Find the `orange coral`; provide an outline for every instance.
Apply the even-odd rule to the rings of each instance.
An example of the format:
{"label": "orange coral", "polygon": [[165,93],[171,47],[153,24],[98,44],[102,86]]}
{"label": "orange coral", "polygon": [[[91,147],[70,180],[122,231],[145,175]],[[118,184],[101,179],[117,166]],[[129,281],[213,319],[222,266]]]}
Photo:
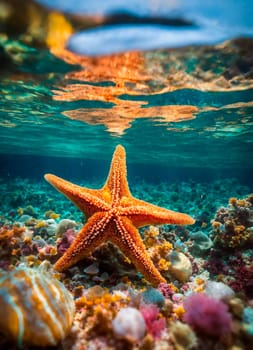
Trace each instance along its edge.
{"label": "orange coral", "polygon": [[231,205],[235,205],[237,202],[237,198],[233,197],[232,196],[229,200],[229,202]]}
{"label": "orange coral", "polygon": [[6,240],[10,240],[13,238],[17,237],[21,237],[25,231],[25,227],[24,227],[17,225],[14,224],[12,227],[8,226],[8,225],[0,227],[0,241]]}
{"label": "orange coral", "polygon": [[212,222],[212,226],[214,230],[216,230],[220,228],[222,224],[220,222],[213,220]]}
{"label": "orange coral", "polygon": [[86,295],[79,298],[75,301],[75,303],[77,310],[84,309],[89,310],[89,313],[94,314],[96,313],[96,307],[101,307],[107,311],[115,309],[115,315],[117,309],[126,305],[129,300],[128,298],[123,296],[119,294],[112,294],[98,286],[101,290],[100,294],[96,295],[96,293],[92,294],[86,294]]}

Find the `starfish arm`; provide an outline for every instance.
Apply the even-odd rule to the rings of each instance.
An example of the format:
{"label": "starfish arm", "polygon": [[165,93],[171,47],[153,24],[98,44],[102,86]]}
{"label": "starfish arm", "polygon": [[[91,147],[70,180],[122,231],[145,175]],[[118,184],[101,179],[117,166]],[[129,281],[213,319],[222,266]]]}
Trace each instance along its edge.
{"label": "starfish arm", "polygon": [[121,215],[126,215],[132,222],[136,227],[140,227],[148,225],[172,224],[185,225],[191,225],[195,223],[195,220],[190,216],[186,214],[174,211],[159,207],[137,199],[132,200],[132,205],[125,207],[121,207]]}
{"label": "starfish arm", "polygon": [[147,252],[142,240],[138,231],[127,218],[122,217],[115,221],[116,226],[116,230],[117,234],[112,235],[109,239],[120,248],[123,253],[131,260],[136,267],[152,285],[156,286],[167,281],[163,277],[155,266]]}
{"label": "starfish arm", "polygon": [[101,190],[90,189],[73,184],[61,178],[51,174],[45,174],[45,179],[60,192],[73,202],[80,210],[84,212],[87,218],[91,216],[94,213],[98,211],[106,210],[108,209],[108,205],[105,201],[102,194]]}
{"label": "starfish arm", "polygon": [[104,213],[98,212],[88,219],[87,223],[83,227],[79,232],[75,240],[59,260],[55,263],[54,268],[60,272],[75,264],[79,261],[88,256],[100,245],[104,242],[106,233],[106,227],[110,219],[109,215],[105,216]]}
{"label": "starfish arm", "polygon": [[118,203],[121,197],[130,195],[127,179],[126,158],[125,148],[120,145],[118,145],[113,155],[109,172],[106,182],[105,186],[103,188],[104,191],[109,191],[111,198],[112,203]]}

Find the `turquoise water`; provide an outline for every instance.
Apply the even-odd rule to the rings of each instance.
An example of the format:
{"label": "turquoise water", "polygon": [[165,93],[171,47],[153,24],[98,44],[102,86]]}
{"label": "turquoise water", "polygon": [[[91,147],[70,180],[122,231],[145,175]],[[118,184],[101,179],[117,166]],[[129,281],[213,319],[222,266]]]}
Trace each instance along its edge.
{"label": "turquoise water", "polygon": [[[0,152],[2,160],[1,170],[4,175],[16,172],[29,177],[36,173],[40,176],[57,162],[63,173],[75,163],[77,177],[84,171],[87,177],[86,166],[92,174],[101,163],[103,169],[107,166],[116,145],[121,144],[126,147],[128,166],[140,169],[140,176],[148,176],[153,173],[159,173],[162,178],[174,174],[175,178],[217,176],[236,176],[249,179],[252,169],[253,140],[252,136],[253,124],[253,45],[249,18],[251,7],[247,7],[247,1],[242,2],[240,16],[236,11],[236,3],[231,7],[225,0],[216,8],[209,2],[204,5],[196,1],[194,7],[184,2],[169,11],[169,7],[162,7],[159,1],[154,9],[148,1],[144,7],[136,8],[133,2],[124,3],[110,2],[99,10],[105,16],[104,23],[116,21],[118,12],[128,14],[120,18],[124,21],[135,21],[144,34],[145,30],[140,22],[142,17],[152,27],[153,22],[162,22],[165,31],[174,35],[174,29],[180,37],[180,47],[167,43],[164,48],[157,49],[145,47],[145,50],[129,51],[132,42],[124,42],[124,52],[115,53],[110,40],[104,45],[108,55],[104,56],[98,55],[103,46],[103,26],[94,32],[89,29],[97,54],[93,57],[75,54],[85,49],[84,45],[77,48],[75,43],[70,45],[72,52],[58,44],[58,25],[61,33],[75,23],[72,17],[60,18],[53,14],[48,18],[43,40],[31,31],[32,38],[21,32],[12,32],[6,25],[7,34],[0,36],[1,77],[0,82]],[[191,46],[191,40],[184,34],[188,27],[198,36],[203,29],[213,27],[215,17],[217,26],[229,40],[216,39],[217,43],[209,45],[207,32],[196,46]],[[54,1],[50,6],[62,6],[69,11],[88,11],[67,1],[63,2]],[[41,18],[35,15],[30,20],[34,27]],[[138,47],[139,33],[133,47]],[[244,37],[238,38],[239,33],[244,33]],[[95,11],[90,4],[90,12]],[[34,170],[34,162],[39,164]],[[114,29],[117,34],[117,22]],[[115,33],[115,40],[120,40]]]}
{"label": "turquoise water", "polygon": [[[115,146],[120,143],[126,147],[129,163],[148,164],[173,168],[205,168],[219,171],[225,169],[235,170],[239,168],[243,172],[249,172],[252,167],[253,140],[252,136],[253,110],[252,100],[253,90],[240,85],[220,91],[196,88],[191,82],[192,88],[180,88],[173,91],[163,92],[165,84],[155,80],[146,82],[142,92],[137,91],[139,81],[132,82],[130,89],[125,87],[129,82],[123,79],[112,77],[111,81],[107,79],[98,82],[82,79],[73,79],[72,76],[80,67],[69,65],[45,50],[25,48],[25,53],[18,62],[10,62],[2,72],[0,86],[1,92],[0,116],[1,120],[0,131],[1,135],[0,146],[2,156],[27,155],[53,157],[66,157],[65,164],[72,158],[109,161]],[[84,95],[73,101],[58,101],[54,99],[55,91],[62,93],[68,90],[69,85],[78,87],[78,92]],[[110,87],[115,87],[117,79],[124,86],[119,93],[111,91],[111,101],[106,101],[98,95],[101,91],[104,95]],[[186,118],[180,110],[176,113],[177,122],[165,120],[175,113],[173,108],[183,106],[186,110]],[[194,65],[201,67],[206,59],[205,55],[194,59]],[[170,68],[161,66],[164,70],[159,76],[166,75]],[[66,116],[71,111],[72,115],[76,110],[76,120]],[[178,64],[186,63],[182,53]],[[94,95],[90,94],[90,90],[93,86],[97,87]],[[172,54],[164,52],[162,58],[164,62],[166,56]],[[187,62],[189,70],[192,62]],[[223,65],[222,74],[227,69]],[[201,87],[200,79],[197,86]],[[218,77],[223,75],[218,73]]]}

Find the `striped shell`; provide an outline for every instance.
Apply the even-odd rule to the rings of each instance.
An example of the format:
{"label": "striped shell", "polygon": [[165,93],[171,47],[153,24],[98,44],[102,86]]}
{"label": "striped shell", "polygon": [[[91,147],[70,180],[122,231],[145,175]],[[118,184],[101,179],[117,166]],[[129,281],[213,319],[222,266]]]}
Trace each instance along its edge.
{"label": "striped shell", "polygon": [[64,339],[71,327],[75,310],[74,305],[73,297],[63,284],[47,273],[39,269],[23,268],[19,268],[10,272],[0,272],[0,329],[20,347],[24,344],[46,346],[56,345],[60,340]]}

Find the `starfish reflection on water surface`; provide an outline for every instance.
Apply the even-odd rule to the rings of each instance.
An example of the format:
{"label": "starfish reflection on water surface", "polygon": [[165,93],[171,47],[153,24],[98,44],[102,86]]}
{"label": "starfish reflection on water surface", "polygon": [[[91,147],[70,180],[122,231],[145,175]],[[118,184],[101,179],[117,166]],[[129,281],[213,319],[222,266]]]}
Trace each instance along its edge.
{"label": "starfish reflection on water surface", "polygon": [[137,228],[139,227],[156,224],[194,224],[194,219],[185,214],[172,211],[151,204],[133,197],[130,192],[126,176],[126,158],[125,149],[120,145],[118,145],[113,156],[110,169],[106,183],[101,189],[90,189],[73,184],[49,173],[44,176],[46,180],[69,199],[85,214],[87,221],[77,235],[75,240],[59,260],[55,263],[54,268],[59,272],[64,270],[73,265],[85,257],[90,255],[96,248],[104,242],[109,241],[118,246],[123,253],[132,261],[137,268],[151,284],[156,285],[166,281],[155,266],[148,254]]}

